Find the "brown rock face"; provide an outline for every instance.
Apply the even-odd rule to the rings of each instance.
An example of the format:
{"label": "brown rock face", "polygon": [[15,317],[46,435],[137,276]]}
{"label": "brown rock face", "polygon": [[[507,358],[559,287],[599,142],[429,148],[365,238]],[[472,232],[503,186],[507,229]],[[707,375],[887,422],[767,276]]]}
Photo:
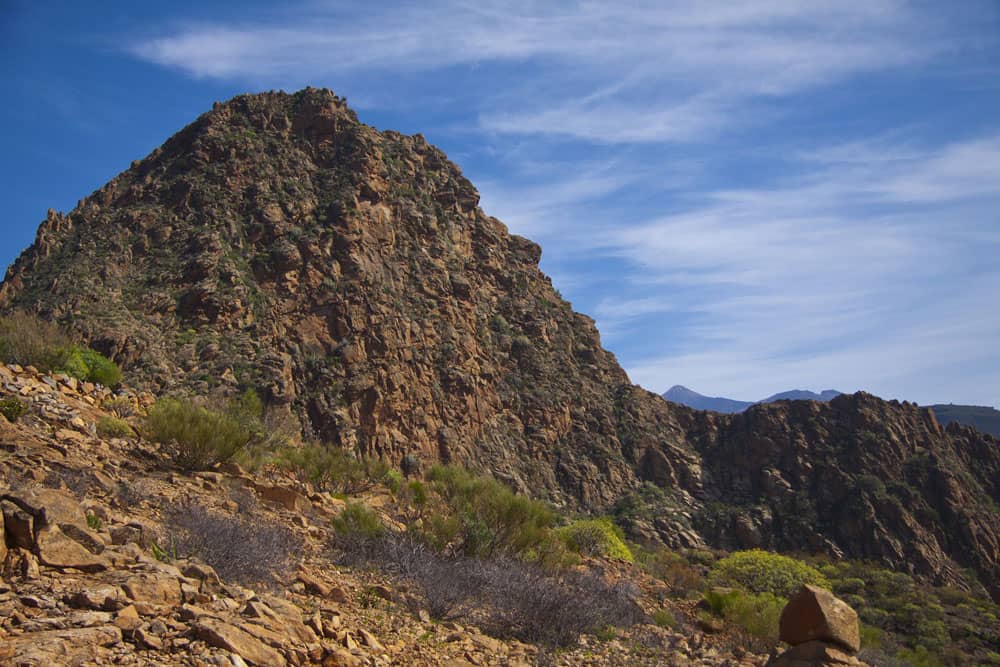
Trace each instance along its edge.
{"label": "brown rock face", "polygon": [[964,568],[973,568],[982,582],[1000,582],[1000,445],[970,429],[942,430],[929,411],[856,394],[827,403],[781,402],[728,417],[681,408],[631,384],[611,353],[603,350],[593,320],[572,310],[537,267],[542,250],[478,208],[478,192],[444,154],[423,139],[364,126],[341,98],[328,91],[309,89],[293,94],[244,95],[217,106],[65,214],[50,212],[31,247],[19,257],[0,286],[0,311],[21,308],[61,322],[125,367],[129,381],[147,390],[226,394],[254,386],[273,408],[327,441],[394,463],[445,461],[489,471],[518,490],[574,508],[608,512],[617,504],[634,537],[676,544],[806,550],[873,559],[936,579],[965,586]]}
{"label": "brown rock face", "polygon": [[857,614],[848,604],[837,598],[828,590],[806,584],[789,601],[785,607],[780,618],[780,640],[795,646],[816,640],[840,645],[854,654],[860,650],[859,622]]}

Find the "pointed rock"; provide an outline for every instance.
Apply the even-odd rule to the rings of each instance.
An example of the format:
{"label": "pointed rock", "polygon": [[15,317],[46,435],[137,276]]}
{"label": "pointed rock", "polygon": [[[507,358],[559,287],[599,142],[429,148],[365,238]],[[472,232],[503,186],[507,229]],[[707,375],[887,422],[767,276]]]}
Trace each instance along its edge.
{"label": "pointed rock", "polygon": [[794,646],[815,640],[837,644],[845,648],[853,654],[860,650],[860,633],[857,613],[845,602],[834,596],[832,592],[806,583],[789,601],[785,607],[780,618],[780,639]]}

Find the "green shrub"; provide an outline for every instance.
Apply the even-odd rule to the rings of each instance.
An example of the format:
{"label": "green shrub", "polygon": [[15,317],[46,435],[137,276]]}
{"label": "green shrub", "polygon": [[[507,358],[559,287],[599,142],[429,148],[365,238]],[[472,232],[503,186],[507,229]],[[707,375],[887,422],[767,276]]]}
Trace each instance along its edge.
{"label": "green shrub", "polygon": [[385,527],[376,513],[369,507],[361,503],[349,502],[338,516],[331,521],[339,539],[350,537],[365,539],[377,537],[385,531]]}
{"label": "green shrub", "polygon": [[655,611],[652,616],[653,623],[658,626],[664,628],[677,628],[679,624],[675,616],[669,609],[662,608]]}
{"label": "green shrub", "polygon": [[108,358],[93,350],[84,348],[79,350],[79,353],[88,370],[86,376],[80,379],[110,387],[118,384],[121,380],[121,372],[118,366]]}
{"label": "green shrub", "polygon": [[19,399],[12,397],[8,397],[0,400],[0,412],[9,422],[14,423],[26,412],[26,407]]}
{"label": "green shrub", "polygon": [[396,470],[388,470],[382,480],[393,495],[397,495],[404,484],[403,474]]}
{"label": "green shrub", "polygon": [[240,419],[229,414],[201,406],[188,399],[160,398],[150,411],[146,421],[151,439],[172,448],[176,463],[183,469],[191,470],[204,469],[229,459],[251,442],[254,434]]}
{"label": "green shrub", "polygon": [[354,495],[369,489],[386,477],[389,472],[388,465],[377,459],[358,459],[347,452],[336,447],[319,443],[312,443],[297,447],[287,447],[279,452],[277,459],[278,465],[287,469],[301,480],[311,482],[317,489],[340,494]]}
{"label": "green shrub", "polygon": [[533,553],[537,558],[539,553],[546,550],[544,543],[551,540],[551,528],[556,515],[543,503],[517,494],[496,479],[477,476],[457,466],[435,465],[428,472],[428,478],[449,505],[460,528],[452,543],[443,545],[467,556],[489,557],[507,554],[524,556]]}
{"label": "green shrub", "polygon": [[565,542],[569,549],[584,556],[600,556],[632,562],[635,560],[632,552],[623,540],[624,536],[621,530],[608,519],[604,518],[578,520],[556,531],[558,536]]}
{"label": "green shrub", "polygon": [[722,590],[714,589],[706,592],[704,596],[705,603],[713,614],[723,618],[741,628],[754,638],[776,643],[779,635],[779,622],[782,611],[788,600],[768,592],[760,593],[749,593],[739,590]]}
{"label": "green shrub", "polygon": [[134,437],[135,433],[129,424],[123,419],[111,416],[102,416],[98,421],[96,427],[98,435],[103,438],[127,438]]}
{"label": "green shrub", "polygon": [[121,372],[116,364],[96,351],[74,345],[66,347],[53,349],[51,366],[48,370],[62,372],[83,381],[92,382],[112,387],[121,381]]}
{"label": "green shrub", "polygon": [[925,646],[919,646],[914,649],[902,649],[897,652],[896,658],[906,664],[916,667],[940,667],[942,663]]}
{"label": "green shrub", "polygon": [[103,523],[102,519],[97,515],[93,513],[87,513],[85,516],[88,527],[93,530],[98,531],[102,529]]}
{"label": "green shrub", "polygon": [[802,584],[808,583],[829,589],[831,584],[818,570],[802,562],[789,557],[760,550],[736,552],[718,561],[712,566],[709,576],[709,583],[714,586],[736,586],[752,593],[769,593],[787,598],[796,592]]}
{"label": "green shrub", "polygon": [[427,504],[428,498],[428,494],[426,486],[420,480],[412,480],[407,485],[407,490],[410,502],[416,507],[421,508]]}

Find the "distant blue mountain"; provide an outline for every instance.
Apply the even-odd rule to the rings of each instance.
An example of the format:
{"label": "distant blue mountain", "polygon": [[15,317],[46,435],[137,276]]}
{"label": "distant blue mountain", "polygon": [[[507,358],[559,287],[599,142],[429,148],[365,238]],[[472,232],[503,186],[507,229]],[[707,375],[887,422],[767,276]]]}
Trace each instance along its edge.
{"label": "distant blue mountain", "polygon": [[829,389],[818,394],[814,392],[806,390],[793,390],[775,394],[758,402],[763,403],[767,403],[782,400],[807,400],[828,401],[842,393],[838,391]]}
{"label": "distant blue mountain", "polygon": [[675,385],[662,395],[666,400],[702,410],[707,410],[724,413],[737,413],[745,410],[756,403],[768,403],[781,400],[807,400],[828,401],[842,393],[835,390],[825,390],[818,394],[807,390],[794,390],[778,393],[756,402],[742,401],[721,397],[707,397],[680,385]]}
{"label": "distant blue mountain", "polygon": [[666,400],[702,410],[707,410],[724,413],[736,413],[741,412],[753,404],[752,402],[742,401],[721,397],[707,397],[680,385],[675,385],[662,395]]}

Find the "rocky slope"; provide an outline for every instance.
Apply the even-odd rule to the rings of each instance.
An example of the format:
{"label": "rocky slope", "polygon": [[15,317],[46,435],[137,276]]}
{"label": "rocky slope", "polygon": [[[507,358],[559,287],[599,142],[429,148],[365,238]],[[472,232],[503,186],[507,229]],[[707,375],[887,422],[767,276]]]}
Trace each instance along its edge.
{"label": "rocky slope", "polygon": [[[62,376],[41,375],[30,370],[0,365],[0,399],[15,396],[29,408],[16,424],[0,419],[0,663],[20,666],[67,665],[257,666],[314,665],[349,667],[394,665],[469,667],[473,665],[655,665],[753,667],[763,665],[767,656],[751,654],[730,639],[707,635],[692,624],[679,621],[672,630],[645,623],[610,638],[583,637],[579,645],[553,656],[545,647],[487,636],[474,627],[430,620],[419,596],[374,573],[341,569],[330,561],[331,518],[344,508],[344,501],[290,479],[249,473],[232,464],[217,472],[177,473],[167,451],[141,437],[105,438],[96,434],[112,392]],[[273,569],[276,581],[254,581],[240,575],[240,567],[221,558],[219,571],[199,559],[174,557],[170,551],[173,510],[206,507],[230,529],[248,515],[259,531],[278,530],[284,543],[278,548],[255,532],[235,542],[229,530],[213,530],[213,542],[245,561]],[[662,609],[665,588],[623,564],[603,563],[610,577],[637,577],[642,605]],[[391,510],[392,499],[383,487],[363,498],[371,506]],[[122,392],[139,413],[153,396]]]}
{"label": "rocky slope", "polygon": [[423,139],[364,126],[342,100],[328,91],[310,90],[241,96],[213,109],[65,214],[50,212],[33,245],[12,265],[0,289],[0,309],[28,309],[67,325],[92,346],[121,362],[134,382],[149,390],[205,394],[255,386],[277,411],[296,418],[306,433],[398,464],[404,457],[457,462],[495,474],[516,488],[570,507],[605,512],[648,482],[658,489],[647,516],[633,516],[634,534],[674,544],[762,544],[870,557],[966,586],[961,567],[972,567],[984,582],[1000,582],[1000,522],[997,511],[1000,456],[996,441],[967,429],[941,430],[928,412],[858,394],[823,404],[787,403],[755,407],[738,416],[709,415],[675,405],[632,385],[612,355],[603,349],[592,320],[573,311],[538,268],[540,249],[479,209],[477,191],[445,156]]}

